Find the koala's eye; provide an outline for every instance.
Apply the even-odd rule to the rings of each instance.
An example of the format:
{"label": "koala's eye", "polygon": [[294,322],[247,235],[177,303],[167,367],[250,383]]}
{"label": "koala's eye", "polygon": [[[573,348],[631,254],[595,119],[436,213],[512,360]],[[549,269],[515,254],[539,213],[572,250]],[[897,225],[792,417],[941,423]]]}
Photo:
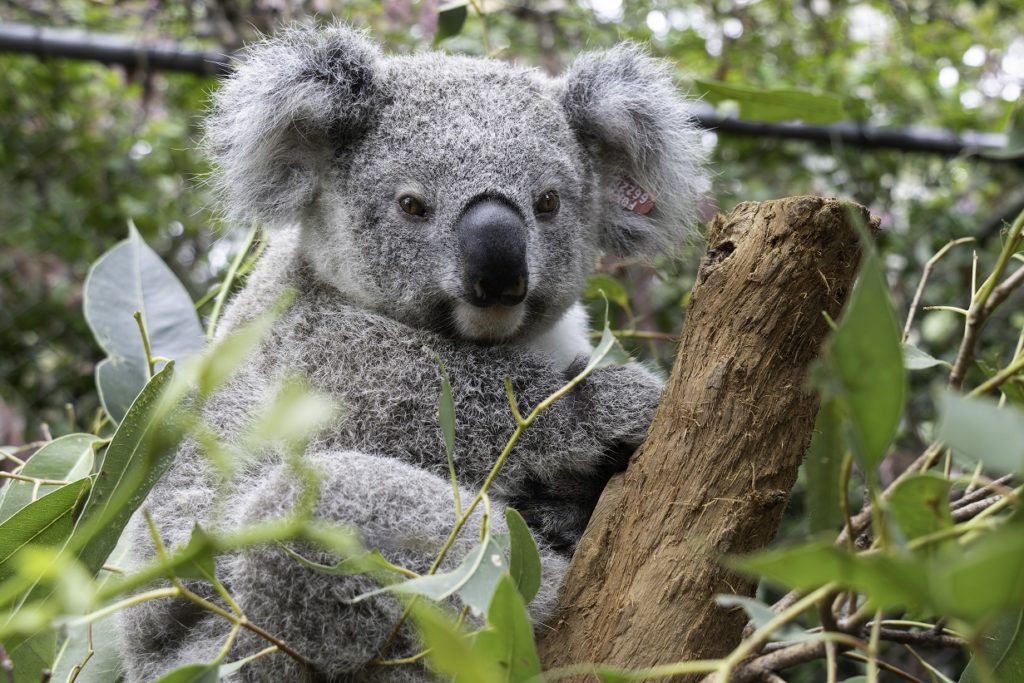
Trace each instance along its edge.
{"label": "koala's eye", "polygon": [[550,190],[542,194],[536,203],[534,209],[537,214],[553,214],[559,209],[559,196],[555,191]]}
{"label": "koala's eye", "polygon": [[399,204],[402,210],[406,213],[413,216],[422,217],[426,215],[427,210],[423,201],[418,197],[411,195],[403,195],[399,200]]}

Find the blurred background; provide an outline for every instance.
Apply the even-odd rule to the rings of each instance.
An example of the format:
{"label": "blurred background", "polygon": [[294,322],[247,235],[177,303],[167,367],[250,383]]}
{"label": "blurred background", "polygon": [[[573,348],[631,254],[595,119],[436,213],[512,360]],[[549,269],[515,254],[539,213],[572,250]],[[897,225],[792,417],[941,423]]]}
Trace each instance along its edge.
{"label": "blurred background", "polygon": [[[81,287],[90,263],[126,235],[130,219],[199,300],[219,280],[247,227],[222,222],[204,180],[208,169],[195,149],[207,96],[231,54],[252,37],[291,21],[324,22],[336,17],[367,28],[394,53],[436,49],[507,59],[556,74],[581,51],[632,38],[676,64],[679,87],[704,100],[698,111],[715,173],[712,205],[702,207],[705,217],[743,202],[799,194],[837,195],[866,204],[883,222],[881,245],[897,305],[904,313],[925,262],[950,239],[973,235],[981,262],[994,260],[1002,225],[1024,207],[1024,123],[1019,103],[1024,82],[1024,3],[1003,0],[897,0],[885,3],[838,0],[719,0],[704,2],[627,2],[623,0],[475,0],[469,3],[425,0],[0,0],[0,444],[16,445],[90,425],[97,408],[92,370],[102,356],[81,316]],[[695,242],[681,260],[654,264],[606,263],[600,283],[613,301],[614,321],[631,351],[667,369],[702,249]],[[952,250],[933,275],[922,303],[964,307],[969,297],[973,248],[968,244]],[[936,310],[921,313],[910,340],[938,357],[950,358],[963,326],[954,311]],[[986,347],[986,354],[1005,355],[1017,339],[1014,333]],[[919,442],[907,433],[909,450]]]}

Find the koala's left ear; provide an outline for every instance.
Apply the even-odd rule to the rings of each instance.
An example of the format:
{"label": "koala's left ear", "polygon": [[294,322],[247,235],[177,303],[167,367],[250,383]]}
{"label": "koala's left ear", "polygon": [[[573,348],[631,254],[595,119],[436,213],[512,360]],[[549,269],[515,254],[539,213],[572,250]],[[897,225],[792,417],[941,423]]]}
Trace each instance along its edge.
{"label": "koala's left ear", "polygon": [[247,48],[242,63],[213,96],[213,105],[206,121],[205,149],[216,167],[213,176],[231,216],[242,219],[253,218],[278,223],[291,221],[315,195],[321,175],[344,146],[357,138],[371,125],[382,94],[381,52],[364,34],[340,23],[326,28],[292,26]]}
{"label": "koala's left ear", "polygon": [[602,210],[601,245],[607,252],[620,256],[651,256],[677,246],[695,224],[698,202],[710,187],[704,167],[706,156],[686,101],[676,90],[666,63],[651,57],[635,44],[624,43],[609,50],[581,55],[564,76],[562,98],[568,120],[589,153],[599,177]]}

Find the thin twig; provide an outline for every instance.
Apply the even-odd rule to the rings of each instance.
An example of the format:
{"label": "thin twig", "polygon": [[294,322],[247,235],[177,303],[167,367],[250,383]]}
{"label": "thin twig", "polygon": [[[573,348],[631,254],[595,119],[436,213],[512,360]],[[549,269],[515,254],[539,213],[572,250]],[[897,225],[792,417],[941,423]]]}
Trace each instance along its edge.
{"label": "thin twig", "polygon": [[993,497],[981,500],[958,508],[952,512],[952,517],[955,522],[962,522],[972,519],[985,510],[989,508],[1001,499],[998,495]]}
{"label": "thin twig", "polygon": [[935,253],[926,263],[922,271],[922,275],[910,305],[903,333],[902,340],[905,342],[909,336],[916,312],[921,300],[926,283],[934,267],[941,258],[955,246],[965,243],[974,241],[974,237],[966,237],[950,241]]}
{"label": "thin twig", "polygon": [[[968,312],[964,335],[950,376],[949,385],[955,389],[961,389],[968,368],[974,357],[974,351],[981,328],[997,305],[1007,297],[1014,288],[1024,282],[1024,277],[1019,270],[1000,286],[999,282],[1009,263],[1024,230],[1024,212],[1020,213],[1012,225],[1007,239],[991,274],[982,284],[976,295],[972,299]],[[996,289],[1000,290],[1000,299],[989,306]]]}
{"label": "thin twig", "polygon": [[[924,683],[921,679],[883,660],[873,660],[878,668],[885,670],[913,683]],[[864,663],[870,663],[868,658],[858,653],[850,652],[845,652],[840,655],[845,658]]]}

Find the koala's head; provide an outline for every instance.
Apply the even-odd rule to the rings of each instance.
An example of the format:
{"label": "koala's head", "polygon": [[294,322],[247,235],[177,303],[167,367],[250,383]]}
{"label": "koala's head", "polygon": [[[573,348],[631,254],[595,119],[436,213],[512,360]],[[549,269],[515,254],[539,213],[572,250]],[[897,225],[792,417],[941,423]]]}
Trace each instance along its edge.
{"label": "koala's head", "polygon": [[325,29],[291,29],[250,48],[242,65],[217,93],[207,127],[207,146],[218,170],[215,176],[233,216],[276,224],[299,223],[302,254],[319,279],[337,288],[349,301],[415,326],[484,342],[525,338],[549,328],[579,296],[599,253],[648,257],[677,244],[693,224],[697,201],[706,188],[699,137],[664,65],[631,44],[580,56],[564,76],[554,79],[506,63],[429,53],[412,56],[385,56],[361,34],[341,25]]}

